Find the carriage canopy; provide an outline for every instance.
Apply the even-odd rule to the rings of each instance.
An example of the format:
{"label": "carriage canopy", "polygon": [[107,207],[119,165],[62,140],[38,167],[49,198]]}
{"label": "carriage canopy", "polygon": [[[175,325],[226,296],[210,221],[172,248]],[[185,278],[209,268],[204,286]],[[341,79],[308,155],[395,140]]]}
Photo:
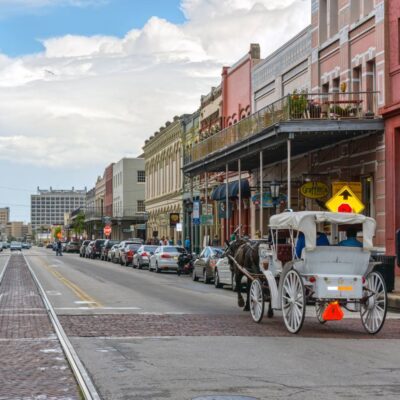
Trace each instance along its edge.
{"label": "carriage canopy", "polygon": [[315,211],[301,211],[299,212],[285,212],[271,216],[269,225],[270,229],[291,229],[303,232],[305,238],[306,248],[311,250],[316,247],[316,224],[326,222],[339,225],[350,224],[362,224],[363,228],[363,249],[370,250],[373,246],[373,237],[375,233],[376,223],[374,219],[361,214],[331,212]]}

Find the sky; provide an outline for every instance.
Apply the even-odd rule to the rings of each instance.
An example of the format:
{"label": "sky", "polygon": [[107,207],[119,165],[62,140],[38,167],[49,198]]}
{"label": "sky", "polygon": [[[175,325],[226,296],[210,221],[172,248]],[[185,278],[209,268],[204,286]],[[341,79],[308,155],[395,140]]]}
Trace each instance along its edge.
{"label": "sky", "polygon": [[93,187],[98,175],[102,175],[105,166],[124,157],[133,157],[141,154],[144,141],[175,115],[194,112],[199,106],[200,96],[208,93],[211,87],[219,84],[222,65],[232,64],[248,52],[250,43],[260,43],[262,58],[267,56],[310,23],[310,0],[0,0],[0,207],[10,206],[12,220],[30,221],[30,194],[36,193],[37,187],[47,189],[51,186],[58,189]]}

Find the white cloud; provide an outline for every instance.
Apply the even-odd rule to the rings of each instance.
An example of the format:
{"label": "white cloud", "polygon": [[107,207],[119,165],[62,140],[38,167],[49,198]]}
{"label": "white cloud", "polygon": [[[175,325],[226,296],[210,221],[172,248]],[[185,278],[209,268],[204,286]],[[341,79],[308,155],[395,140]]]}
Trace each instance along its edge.
{"label": "white cloud", "polygon": [[[181,6],[188,20],[183,24],[177,25],[153,16],[143,28],[130,31],[122,39],[108,36],[68,36],[52,38],[42,41],[45,49],[42,53],[16,58],[0,57],[0,159],[29,164],[79,168],[94,164],[100,167],[125,155],[138,155],[146,138],[175,115],[195,111],[199,104],[200,95],[207,93],[211,85],[218,83],[222,65],[234,62],[248,51],[250,43],[259,42],[264,57],[294,35],[309,23],[310,0],[182,0]],[[41,5],[68,2],[52,0],[16,0],[20,3]],[[75,3],[89,4],[82,0]],[[0,6],[7,1],[0,0]]]}

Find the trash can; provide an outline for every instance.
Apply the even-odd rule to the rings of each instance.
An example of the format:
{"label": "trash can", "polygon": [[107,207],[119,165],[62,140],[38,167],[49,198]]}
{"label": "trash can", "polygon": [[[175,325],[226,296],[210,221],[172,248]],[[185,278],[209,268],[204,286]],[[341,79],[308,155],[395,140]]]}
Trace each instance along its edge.
{"label": "trash can", "polygon": [[380,253],[376,253],[372,252],[371,257],[372,261],[376,262],[380,262],[382,263],[375,266],[374,270],[380,272],[386,284],[387,292],[393,292],[395,285],[394,286],[395,276],[395,262],[396,256],[390,256]]}

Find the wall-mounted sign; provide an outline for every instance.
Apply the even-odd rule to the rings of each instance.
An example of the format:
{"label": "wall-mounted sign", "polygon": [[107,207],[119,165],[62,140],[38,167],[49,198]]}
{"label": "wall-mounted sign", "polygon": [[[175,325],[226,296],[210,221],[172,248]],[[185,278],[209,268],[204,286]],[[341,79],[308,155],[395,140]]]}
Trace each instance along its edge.
{"label": "wall-mounted sign", "polygon": [[321,182],[306,182],[300,187],[300,191],[303,196],[307,198],[313,199],[317,199],[325,197],[329,194],[329,189],[327,185],[325,183]]}
{"label": "wall-mounted sign", "polygon": [[201,225],[213,225],[213,215],[211,214],[203,214],[201,217]]}
{"label": "wall-mounted sign", "polygon": [[[232,212],[232,204],[230,201],[228,204],[228,212],[226,212],[226,203],[225,201],[221,201],[219,202],[218,203],[218,215],[219,219],[225,219],[226,217],[231,218]],[[227,214],[229,215],[226,215]]]}
{"label": "wall-mounted sign", "polygon": [[180,221],[180,214],[178,213],[170,213],[169,216],[170,223],[170,227],[176,227],[176,226]]}
{"label": "wall-mounted sign", "polygon": [[199,225],[200,223],[200,201],[194,201],[193,203],[192,220],[194,225]]}
{"label": "wall-mounted sign", "polygon": [[[270,190],[263,193],[263,208],[273,208],[274,204],[273,205],[273,201]],[[259,193],[254,194],[251,199],[253,203],[257,206],[261,205],[260,204],[260,197]]]}

